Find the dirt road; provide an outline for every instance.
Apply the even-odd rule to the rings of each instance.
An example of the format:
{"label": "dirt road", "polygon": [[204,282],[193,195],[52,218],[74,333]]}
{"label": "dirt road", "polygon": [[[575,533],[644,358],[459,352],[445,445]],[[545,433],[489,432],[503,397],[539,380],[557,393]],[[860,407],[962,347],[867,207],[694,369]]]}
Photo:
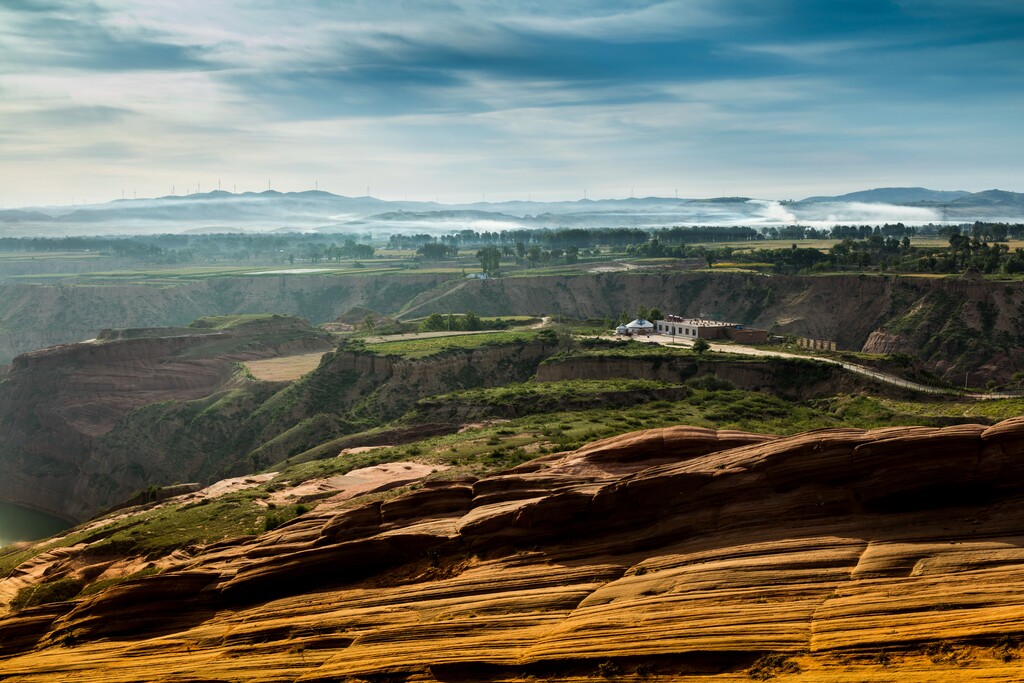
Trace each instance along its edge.
{"label": "dirt road", "polygon": [[[963,392],[955,389],[934,387],[913,382],[897,376],[852,363],[825,357],[800,355],[781,351],[774,351],[738,345],[710,343],[710,350],[715,352],[754,356],[798,359],[809,360],[838,365],[849,371],[890,385],[933,395],[963,396],[967,398],[984,399],[1015,398],[1020,395],[1004,393],[991,393],[983,394]],[[692,341],[663,335],[653,334],[644,339],[650,342],[668,346],[676,346],[687,347],[692,346]]]}

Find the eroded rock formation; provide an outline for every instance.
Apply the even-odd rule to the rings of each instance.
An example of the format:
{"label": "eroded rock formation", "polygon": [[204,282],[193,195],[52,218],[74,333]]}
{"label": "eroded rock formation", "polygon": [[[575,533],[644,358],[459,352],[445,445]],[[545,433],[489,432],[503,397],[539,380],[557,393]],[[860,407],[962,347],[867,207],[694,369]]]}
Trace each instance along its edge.
{"label": "eroded rock formation", "polygon": [[94,340],[44,349],[18,356],[0,387],[0,499],[42,510],[71,519],[81,519],[148,486],[190,480],[202,470],[204,453],[192,453],[193,462],[167,462],[148,448],[143,456],[141,445],[151,443],[161,425],[157,424],[122,449],[112,448],[105,438],[121,420],[139,408],[171,401],[181,402],[209,398],[231,400],[233,390],[246,383],[239,373],[238,362],[333,346],[326,336],[295,317],[273,316],[227,330],[191,328],[107,331]]}
{"label": "eroded rock formation", "polygon": [[[1016,640],[1024,631],[1024,417],[991,426],[822,430],[786,438],[679,427],[618,436],[570,453],[547,456],[492,477],[435,482],[396,498],[326,504],[273,531],[178,554],[159,575],[126,581],[90,597],[13,613],[0,623],[1,670],[8,680],[181,681],[295,681],[740,680],[778,674],[781,680],[1012,680],[1020,677]],[[83,571],[83,548],[47,558],[54,576]]]}

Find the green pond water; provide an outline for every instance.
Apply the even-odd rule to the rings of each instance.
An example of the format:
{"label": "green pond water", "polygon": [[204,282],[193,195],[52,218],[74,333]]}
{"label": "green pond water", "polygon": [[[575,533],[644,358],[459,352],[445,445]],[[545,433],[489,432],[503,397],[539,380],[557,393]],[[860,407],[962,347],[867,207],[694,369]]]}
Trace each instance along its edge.
{"label": "green pond water", "polygon": [[69,523],[58,518],[33,510],[0,502],[0,546],[5,546],[13,542],[35,540],[47,537],[70,527]]}

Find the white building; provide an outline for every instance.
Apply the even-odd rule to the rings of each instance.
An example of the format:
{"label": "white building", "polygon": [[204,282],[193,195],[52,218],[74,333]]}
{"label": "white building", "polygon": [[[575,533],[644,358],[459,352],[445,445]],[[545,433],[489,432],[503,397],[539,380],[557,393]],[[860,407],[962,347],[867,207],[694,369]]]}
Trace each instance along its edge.
{"label": "white building", "polygon": [[632,335],[650,335],[655,329],[655,324],[643,319],[636,319],[626,325],[628,333]]}
{"label": "white building", "polygon": [[685,319],[677,316],[668,316],[667,319],[655,321],[655,332],[666,336],[681,337],[687,339],[716,339],[727,338],[746,343],[767,343],[767,331],[748,327],[739,324],[698,318]]}

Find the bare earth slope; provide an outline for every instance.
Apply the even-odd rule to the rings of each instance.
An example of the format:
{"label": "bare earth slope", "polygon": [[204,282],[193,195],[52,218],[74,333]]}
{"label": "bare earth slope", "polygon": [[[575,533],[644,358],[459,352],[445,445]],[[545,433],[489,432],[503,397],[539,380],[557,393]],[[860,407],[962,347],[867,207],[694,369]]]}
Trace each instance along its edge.
{"label": "bare earth slope", "polygon": [[299,316],[316,324],[329,321],[358,305],[385,312],[395,309],[407,300],[453,276],[408,274],[383,277],[307,275],[274,275],[222,277],[166,286],[135,284],[96,286],[15,284],[0,283],[0,363],[5,363],[19,354],[52,345],[74,342],[95,336],[99,329],[114,327],[162,327],[184,325],[202,316],[266,313],[278,313]]}
{"label": "bare earth slope", "polygon": [[[386,501],[327,503],[274,531],[180,554],[165,572],[125,582],[87,598],[29,609],[0,621],[0,671],[8,681],[463,681],[742,680],[774,674],[784,681],[858,681],[1017,680],[1017,642],[1024,625],[1024,417],[992,426],[826,430],[783,438],[681,427],[623,435],[571,453],[548,456],[494,477],[433,484]],[[53,559],[52,575],[75,570],[75,557],[88,558],[86,548]]]}
{"label": "bare earth slope", "polygon": [[[111,457],[103,451],[103,437],[135,409],[170,401],[187,401],[205,398],[232,400],[256,390],[232,391],[243,383],[237,366],[240,361],[331,347],[326,335],[298,319],[285,316],[265,316],[230,329],[185,328],[107,332],[98,339],[83,343],[53,347],[18,356],[0,386],[0,499],[76,519],[96,512],[82,501],[92,501],[92,506],[109,506],[154,482],[189,480],[197,475],[201,463],[159,462],[152,448],[139,458],[140,449],[159,435],[151,433],[137,441],[128,459]],[[191,457],[201,459],[208,454],[197,453]]]}
{"label": "bare earth slope", "polygon": [[686,316],[701,316],[751,324],[785,334],[838,341],[839,348],[881,353],[903,353],[920,358],[932,372],[961,384],[968,370],[980,386],[989,378],[1005,384],[1016,371],[1024,370],[1024,283],[960,279],[857,275],[813,276],[760,275],[740,273],[633,273],[514,277],[470,281],[435,304],[436,291],[426,292],[413,300],[418,315],[471,309],[482,315],[535,314],[545,312],[580,318],[631,315],[639,303]]}

